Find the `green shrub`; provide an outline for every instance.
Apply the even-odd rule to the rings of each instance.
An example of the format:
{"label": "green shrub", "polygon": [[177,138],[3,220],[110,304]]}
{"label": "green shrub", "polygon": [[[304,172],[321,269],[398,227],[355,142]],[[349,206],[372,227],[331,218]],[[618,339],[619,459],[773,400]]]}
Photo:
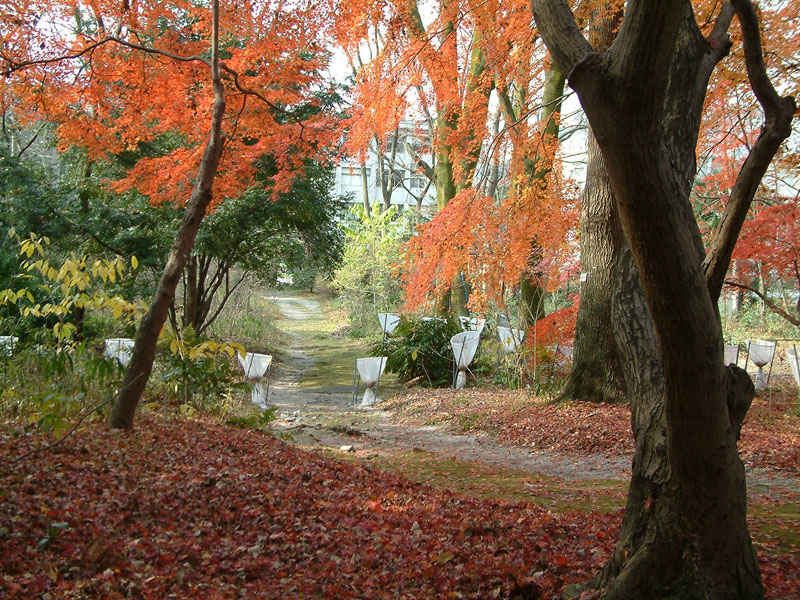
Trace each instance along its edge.
{"label": "green shrub", "polygon": [[277,417],[278,407],[270,406],[259,412],[246,416],[237,416],[229,418],[225,421],[227,425],[235,426],[250,429],[263,431],[268,429],[270,425]]}
{"label": "green shrub", "polygon": [[224,405],[226,398],[230,398],[235,391],[246,389],[247,384],[241,382],[238,367],[232,363],[237,351],[243,350],[239,344],[226,344],[204,339],[196,335],[192,327],[188,326],[182,330],[182,339],[168,337],[161,341],[161,374],[156,381],[164,387],[165,401],[180,404],[186,411],[190,408],[215,413],[226,413]]}
{"label": "green shrub", "polygon": [[403,382],[419,377],[423,377],[422,384],[432,387],[445,387],[452,384],[453,361],[450,340],[452,336],[461,331],[461,327],[453,317],[446,320],[434,320],[424,321],[414,318],[401,317],[399,324],[390,337],[375,344],[373,348],[375,355],[387,355],[386,371],[396,373]]}
{"label": "green shrub", "polygon": [[96,344],[85,342],[59,347],[37,347],[20,342],[15,347],[11,356],[0,356],[0,417],[19,419],[37,425],[39,429],[59,437],[77,417],[93,411],[103,413],[110,404],[124,372],[116,360],[107,358]]}
{"label": "green shrub", "polygon": [[395,265],[401,256],[403,244],[409,239],[412,228],[408,217],[403,214],[397,214],[395,207],[380,212],[376,206],[369,217],[362,206],[354,205],[349,219],[342,224],[345,234],[345,244],[342,264],[336,271],[331,283],[339,295],[339,302],[348,313],[351,329],[360,335],[379,332],[376,314],[383,312],[392,311],[401,303],[402,291],[400,279],[397,275]]}

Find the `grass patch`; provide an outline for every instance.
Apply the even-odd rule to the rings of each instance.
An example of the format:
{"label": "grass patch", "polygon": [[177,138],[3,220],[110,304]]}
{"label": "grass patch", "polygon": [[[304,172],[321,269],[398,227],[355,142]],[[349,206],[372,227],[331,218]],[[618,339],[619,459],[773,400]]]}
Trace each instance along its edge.
{"label": "grass patch", "polygon": [[623,507],[627,486],[625,482],[608,479],[586,480],[578,482],[567,481],[559,478],[534,475],[528,472],[495,465],[490,466],[463,461],[422,450],[413,450],[364,455],[343,456],[347,460],[365,462],[391,473],[438,488],[457,492],[475,498],[530,502],[560,513],[568,513],[575,511],[614,513]]}
{"label": "grass patch", "polygon": [[[349,393],[353,387],[355,359],[372,356],[369,349],[371,340],[347,337],[344,327],[346,321],[343,312],[332,304],[329,297],[308,295],[301,298],[314,300],[320,303],[320,310],[311,318],[300,320],[284,319],[280,321],[281,328],[289,334],[292,349],[303,352],[314,358],[315,362],[306,372],[300,382],[300,389],[307,391],[325,390],[330,392]],[[383,398],[394,394],[403,388],[394,375],[385,374],[380,378],[379,395]]]}

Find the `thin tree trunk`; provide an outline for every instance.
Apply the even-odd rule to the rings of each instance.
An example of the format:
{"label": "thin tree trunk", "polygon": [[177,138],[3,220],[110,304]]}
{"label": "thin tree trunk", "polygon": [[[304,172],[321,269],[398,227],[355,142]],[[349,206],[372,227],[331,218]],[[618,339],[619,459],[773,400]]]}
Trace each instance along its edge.
{"label": "thin tree trunk", "polygon": [[363,161],[361,162],[360,169],[362,185],[362,198],[363,204],[367,217],[371,217],[371,209],[369,193],[369,184],[366,167]]}
{"label": "thin tree trunk", "polygon": [[[543,277],[539,267],[541,256],[538,242],[534,239],[528,261],[529,269],[520,277],[521,309],[526,325],[530,328],[538,319],[545,317],[544,300],[546,295]],[[561,70],[553,63],[545,74],[545,85],[542,100],[542,109],[539,120],[543,123],[542,137],[545,142],[557,140],[561,124],[559,119],[566,78]],[[543,152],[541,156],[525,160],[525,174],[530,183],[544,187],[548,176],[552,168],[553,156],[546,157]],[[519,119],[518,114],[514,120]]]}
{"label": "thin tree trunk", "polygon": [[197,331],[199,312],[198,270],[196,256],[192,255],[188,259],[184,268],[185,294],[183,321],[183,326],[186,327],[190,325]]}
{"label": "thin tree trunk", "polygon": [[200,164],[190,200],[187,204],[184,216],[169,254],[160,282],[149,309],[141,321],[137,334],[130,362],[110,415],[110,426],[114,428],[131,429],[133,424],[135,413],[151,371],[155,355],[157,339],[164,324],[186,261],[191,254],[198,230],[213,193],[213,184],[223,147],[222,122],[225,108],[224,91],[220,73],[218,52],[219,30],[219,0],[213,0],[212,7],[213,14],[212,27],[211,72],[214,91],[214,99],[209,138]]}

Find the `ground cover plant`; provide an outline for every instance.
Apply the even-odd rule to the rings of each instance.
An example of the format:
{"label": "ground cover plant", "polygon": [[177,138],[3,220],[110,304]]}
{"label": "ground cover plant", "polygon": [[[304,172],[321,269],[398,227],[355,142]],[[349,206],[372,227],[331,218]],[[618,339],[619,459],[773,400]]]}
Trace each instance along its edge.
{"label": "ground cover plant", "polygon": [[[370,467],[357,466],[295,449],[263,433],[226,427],[209,420],[159,418],[151,415],[142,420],[143,427],[132,433],[109,432],[101,423],[91,423],[51,450],[23,456],[43,443],[37,434],[6,422],[0,430],[0,455],[5,457],[2,469],[0,592],[8,597],[106,598],[187,596],[284,598],[289,597],[368,598],[551,598],[565,584],[587,576],[609,557],[621,514],[578,512],[559,514],[529,502],[476,499],[409,481]],[[800,562],[795,554],[769,551],[760,553],[769,597],[790,599],[800,583]]]}

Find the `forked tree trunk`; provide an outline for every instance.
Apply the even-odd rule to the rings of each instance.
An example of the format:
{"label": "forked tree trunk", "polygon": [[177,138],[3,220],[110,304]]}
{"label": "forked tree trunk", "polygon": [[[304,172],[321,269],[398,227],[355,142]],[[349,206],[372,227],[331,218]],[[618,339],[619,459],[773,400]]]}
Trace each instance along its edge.
{"label": "forked tree trunk", "polygon": [[[653,327],[627,339],[641,358],[649,353],[646,364],[637,365],[639,382],[632,383],[633,422],[637,444],[629,506],[618,549],[607,574],[616,577],[605,587],[603,599],[763,599],[764,591],[746,523],[745,473],[736,446],[741,422],[754,392],[740,371],[724,367],[722,333],[716,304],[735,242],[757,186],[782,141],[789,135],[794,101],[778,97],[767,76],[761,53],[756,14],[750,0],[732,0],[742,28],[749,80],[765,112],[765,127],[744,163],[707,255],[688,199],[696,168],[694,151],[711,70],[730,48],[727,32],[734,9],[725,4],[708,41],[702,37],[689,1],[661,2],[629,0],[620,33],[608,53],[598,54],[583,37],[565,0],[532,0],[538,29],[579,95],[606,161],[620,219],[638,272]],[[647,367],[660,364],[661,376]],[[650,347],[656,340],[658,360]]]}
{"label": "forked tree trunk", "polygon": [[110,427],[128,429],[133,426],[135,412],[152,369],[158,337],[167,318],[169,308],[175,298],[175,291],[187,260],[191,254],[195,239],[206,209],[212,197],[212,189],[223,146],[222,123],[225,108],[224,93],[218,59],[218,32],[219,14],[218,0],[213,0],[213,17],[211,67],[214,95],[210,134],[198,171],[191,197],[186,206],[185,213],[168,256],[167,262],[149,309],[143,318],[138,329],[130,362],[110,415]]}

